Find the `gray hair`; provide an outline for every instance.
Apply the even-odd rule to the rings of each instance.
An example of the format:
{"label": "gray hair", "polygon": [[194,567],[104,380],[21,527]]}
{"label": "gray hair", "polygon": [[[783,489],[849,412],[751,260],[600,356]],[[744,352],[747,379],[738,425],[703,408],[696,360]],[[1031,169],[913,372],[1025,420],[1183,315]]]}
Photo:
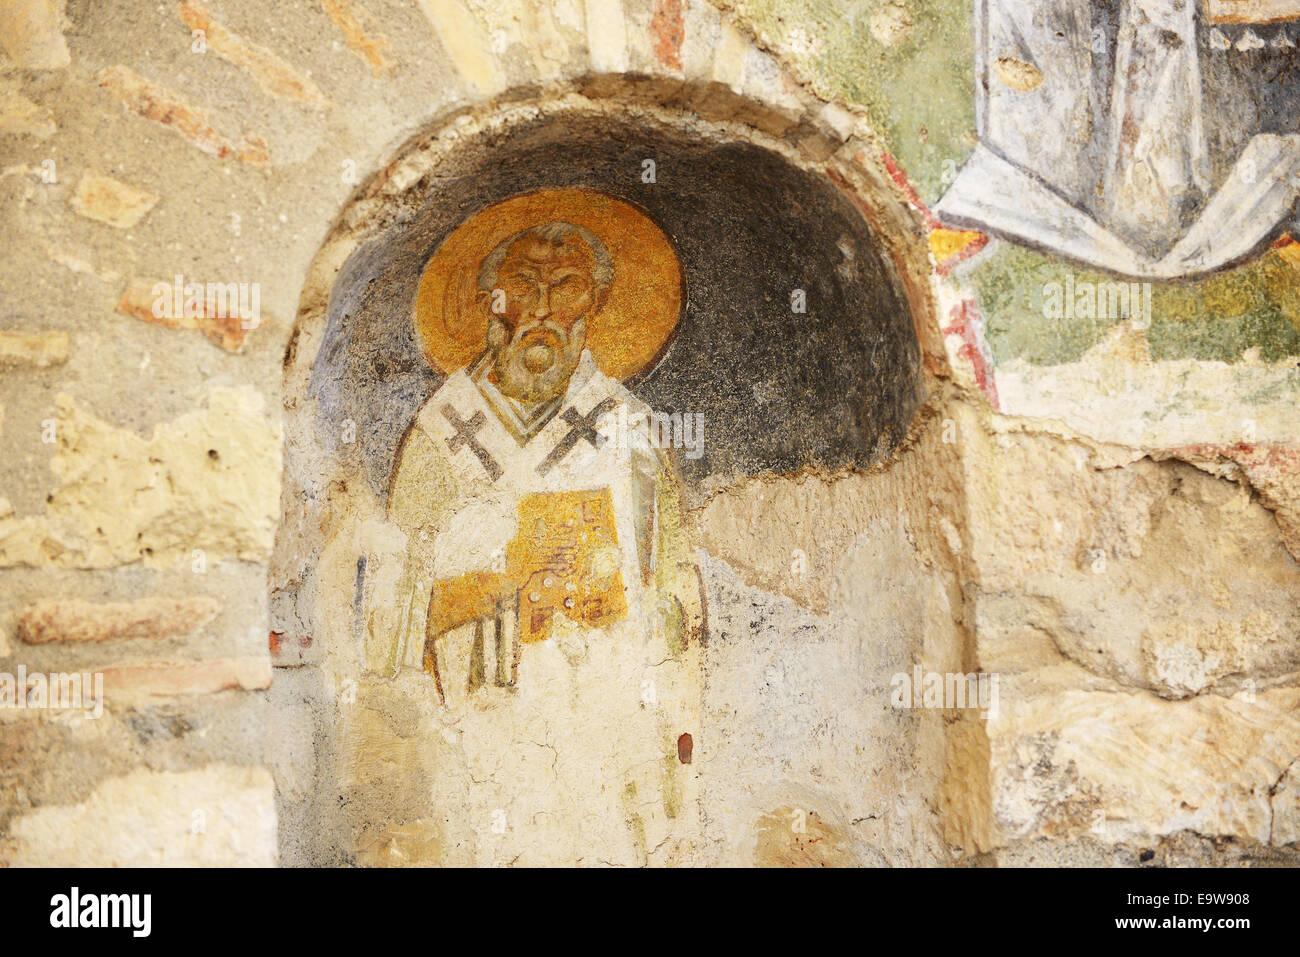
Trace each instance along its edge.
{"label": "gray hair", "polygon": [[593,252],[595,261],[592,272],[592,280],[599,290],[612,284],[614,277],[614,266],[612,258],[602,241],[590,229],[567,222],[552,221],[519,231],[503,240],[483,259],[478,276],[478,284],[480,288],[489,292],[496,288],[499,272],[509,249],[518,239],[528,236],[557,247],[573,236],[581,238]]}

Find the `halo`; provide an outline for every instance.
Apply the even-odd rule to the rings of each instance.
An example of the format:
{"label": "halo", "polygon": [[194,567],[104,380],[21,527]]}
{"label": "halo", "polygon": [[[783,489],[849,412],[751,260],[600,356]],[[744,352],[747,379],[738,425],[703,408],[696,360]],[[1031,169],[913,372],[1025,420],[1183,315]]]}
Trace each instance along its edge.
{"label": "halo", "polygon": [[667,236],[644,212],[626,202],[587,188],[542,189],[508,198],[471,215],[442,241],[424,267],[417,291],[413,319],[427,362],[447,375],[473,362],[485,348],[488,316],[477,299],[479,265],[503,240],[522,230],[555,220],[588,228],[604,243],[614,263],[614,279],[604,306],[587,322],[587,347],[602,372],[622,381],[642,370],[660,355],[678,324],[684,297],[681,264]]}

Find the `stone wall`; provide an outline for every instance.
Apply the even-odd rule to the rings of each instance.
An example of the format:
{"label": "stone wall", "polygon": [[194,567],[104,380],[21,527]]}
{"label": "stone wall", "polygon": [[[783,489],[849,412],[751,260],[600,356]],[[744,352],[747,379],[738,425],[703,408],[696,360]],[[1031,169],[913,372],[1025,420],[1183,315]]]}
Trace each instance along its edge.
{"label": "stone wall", "polygon": [[[682,864],[921,864],[1295,862],[1300,815],[1297,799],[1300,504],[1297,347],[1276,321],[1209,351],[1196,348],[1196,330],[1238,310],[1255,285],[1195,287],[1200,319],[1157,341],[1122,321],[1075,338],[1032,329],[1021,299],[1056,263],[1018,264],[1011,246],[957,265],[977,238],[942,231],[926,209],[964,127],[964,99],[942,83],[920,104],[915,83],[862,84],[863,63],[966,62],[969,38],[921,1],[852,4],[858,47],[840,48],[845,13],[831,0],[757,4],[690,0],[313,0],[274,6],[237,0],[149,5],[63,0],[0,1],[0,213],[11,241],[0,267],[0,672],[103,674],[102,716],[37,707],[0,709],[0,862],[15,864],[414,864],[467,862],[427,798],[429,703],[405,686],[367,683],[350,633],[355,567],[371,505],[312,427],[310,377],[342,266],[367,237],[408,215],[414,192],[436,188],[462,142],[538,118],[614,117],[760,148],[840,191],[878,238],[912,319],[924,400],[895,446],[870,465],[767,471],[708,488],[689,512],[690,531],[710,603],[704,706],[710,732],[700,842]],[[892,709],[891,676],[913,669],[999,675],[996,712]],[[156,283],[258,284],[257,319],[155,316]],[[1285,304],[1299,277],[1286,244],[1257,266],[1259,287]],[[309,606],[284,595],[304,578],[321,583]],[[948,151],[933,156],[913,139],[920,124]]]}

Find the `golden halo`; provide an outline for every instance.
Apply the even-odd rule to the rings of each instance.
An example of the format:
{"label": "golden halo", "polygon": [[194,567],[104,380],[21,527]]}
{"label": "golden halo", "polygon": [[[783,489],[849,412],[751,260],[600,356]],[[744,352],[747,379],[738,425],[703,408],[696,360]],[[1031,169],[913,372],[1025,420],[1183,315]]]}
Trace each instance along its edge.
{"label": "golden halo", "polygon": [[413,317],[426,360],[445,375],[467,366],[485,350],[488,316],[476,298],[481,261],[503,241],[517,232],[555,220],[588,228],[604,243],[614,263],[614,279],[604,307],[587,322],[587,347],[602,372],[622,381],[642,370],[660,354],[678,324],[684,295],[680,262],[667,236],[645,213],[626,202],[587,188],[543,189],[505,199],[472,215],[443,240],[424,268],[418,288]]}

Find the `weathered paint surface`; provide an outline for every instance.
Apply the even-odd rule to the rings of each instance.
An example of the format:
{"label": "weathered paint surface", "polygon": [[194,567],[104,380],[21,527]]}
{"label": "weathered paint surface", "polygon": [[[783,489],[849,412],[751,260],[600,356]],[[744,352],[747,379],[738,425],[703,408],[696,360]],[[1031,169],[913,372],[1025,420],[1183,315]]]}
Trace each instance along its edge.
{"label": "weathered paint surface", "polygon": [[[780,51],[819,90],[863,106],[924,203],[933,204],[953,180],[975,145],[973,65],[975,52],[970,0],[724,0],[767,46]],[[1285,254],[1274,252],[1201,280],[1155,284],[1151,340],[1154,359],[1195,359],[1237,362],[1251,349],[1270,360],[1300,354],[1300,275]],[[1072,272],[1082,281],[1098,278],[1091,272],[1053,256],[995,242],[993,250],[960,274],[960,282],[973,290],[989,323],[988,338],[998,363],[1014,358],[1042,366],[1071,362],[1099,340],[1118,318],[1052,324],[1031,301],[1044,285]]]}
{"label": "weathered paint surface", "polygon": [[[491,747],[460,777],[440,773],[465,755],[459,723],[438,705],[427,672],[374,681],[364,670],[367,556],[404,545],[383,523],[385,481],[402,428],[440,379],[376,317],[408,321],[420,264],[452,226],[489,202],[532,186],[609,184],[673,226],[687,275],[687,311],[666,376],[636,386],[648,400],[708,404],[729,424],[705,437],[725,454],[698,467],[698,500],[662,514],[700,593],[698,723],[672,725],[613,793],[598,841],[629,863],[842,864],[1294,864],[1300,855],[1294,624],[1300,543],[1294,244],[1201,282],[1153,284],[1151,321],[1045,316],[1046,287],[1100,278],[1036,252],[937,226],[929,210],[973,146],[970,15],[964,0],[658,0],[245,3],[143,5],[15,0],[2,8],[0,85],[0,213],[11,241],[0,267],[7,311],[0,334],[0,675],[103,672],[114,679],[98,719],[77,708],[0,710],[0,862],[415,865],[495,860],[493,819],[477,820],[460,784],[492,781]],[[261,283],[263,320],[249,329],[225,316],[156,321],[148,295],[155,281]],[[927,673],[994,672],[1001,680],[998,713],[894,707],[890,686],[917,667]],[[919,345],[920,407],[854,337],[871,318],[883,352]],[[392,303],[394,246],[377,243],[368,270],[342,266],[373,237],[427,214],[435,225],[406,251]],[[812,335],[785,310],[810,269],[829,278],[835,304]],[[548,162],[504,170],[478,162],[522,127],[548,142]],[[509,738],[538,782],[553,776],[544,720]],[[881,271],[851,280],[840,236],[855,253],[877,248]],[[1042,89],[1027,63],[996,66],[1008,89]],[[696,806],[704,812],[694,842],[657,843]],[[359,358],[353,372],[313,392],[312,372]],[[583,837],[559,828],[554,841],[516,841],[542,857]],[[618,128],[626,153],[574,152]],[[693,137],[706,141],[714,164],[677,165]],[[215,44],[198,53],[188,20],[211,27]],[[562,777],[580,795],[586,769],[568,766]],[[640,181],[645,158],[660,159],[655,186]],[[559,621],[571,655],[584,633]],[[704,355],[752,360],[692,367]]]}

